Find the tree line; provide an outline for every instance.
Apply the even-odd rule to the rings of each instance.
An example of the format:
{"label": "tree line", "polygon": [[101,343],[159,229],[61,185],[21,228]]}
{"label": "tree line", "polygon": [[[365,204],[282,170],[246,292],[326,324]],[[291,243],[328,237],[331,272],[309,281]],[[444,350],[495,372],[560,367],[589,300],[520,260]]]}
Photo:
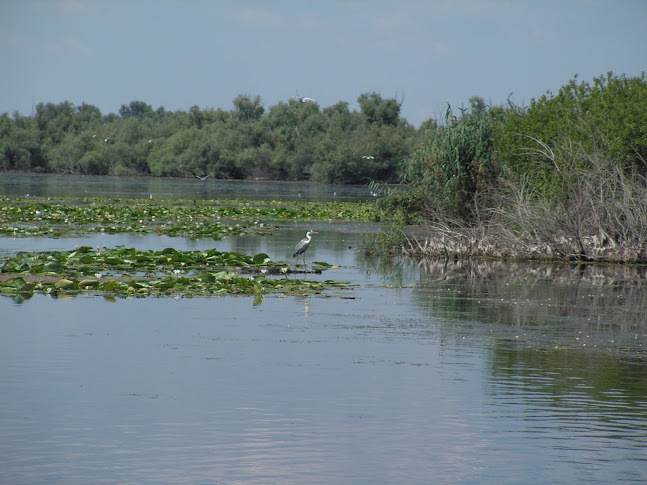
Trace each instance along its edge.
{"label": "tree line", "polygon": [[647,81],[644,74],[630,78],[609,73],[584,83],[575,76],[555,94],[547,92],[523,107],[511,103],[489,107],[481,97],[471,97],[467,107],[447,107],[444,119],[429,119],[416,129],[401,116],[401,101],[372,92],[363,94],[357,99],[359,110],[351,110],[344,100],[323,109],[314,100],[294,99],[265,108],[259,96],[238,95],[231,110],[191,108],[187,111],[171,112],[136,100],[121,106],[117,113],[103,114],[97,107],[86,103],[77,106],[70,102],[38,104],[30,116],[4,113],[0,117],[0,171],[109,175],[146,175],[175,177],[254,178],[360,184],[371,181],[408,184],[391,202],[413,214],[433,205],[466,220],[473,216],[475,201],[490,191],[500,189],[508,181],[525,181],[546,194],[557,191],[565,174],[554,158],[537,156],[538,152],[576,146],[585,151],[600,150],[624,173],[645,173],[647,154]]}
{"label": "tree line", "polygon": [[0,170],[15,171],[99,175],[144,175],[178,177],[210,177],[222,179],[260,178],[282,180],[310,180],[320,182],[360,184],[373,180],[398,182],[399,167],[410,154],[418,133],[400,114],[401,102],[394,98],[386,99],[376,93],[365,93],[358,98],[360,111],[350,110],[346,101],[322,109],[315,101],[295,99],[279,103],[266,110],[259,96],[238,95],[233,101],[233,110],[203,109],[193,105],[188,111],[169,112],[162,107],[156,110],[141,100],[122,105],[117,114],[103,115],[97,107],[86,103],[76,106],[70,102],[38,104],[31,116],[3,114],[0,118]]}

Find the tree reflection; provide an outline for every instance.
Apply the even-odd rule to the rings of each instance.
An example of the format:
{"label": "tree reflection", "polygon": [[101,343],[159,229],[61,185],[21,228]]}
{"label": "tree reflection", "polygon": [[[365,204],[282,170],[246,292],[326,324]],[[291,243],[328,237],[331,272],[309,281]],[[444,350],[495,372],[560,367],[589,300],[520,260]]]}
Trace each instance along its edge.
{"label": "tree reflection", "polygon": [[525,424],[524,430],[559,440],[569,440],[562,446],[584,449],[590,445],[590,440],[627,439],[639,450],[647,446],[647,356],[647,289],[646,268],[634,266],[560,265],[515,264],[500,262],[426,262],[418,264],[422,274],[413,299],[438,324],[441,345],[484,347],[486,377],[485,392],[491,405],[497,406],[497,412],[518,414]]}

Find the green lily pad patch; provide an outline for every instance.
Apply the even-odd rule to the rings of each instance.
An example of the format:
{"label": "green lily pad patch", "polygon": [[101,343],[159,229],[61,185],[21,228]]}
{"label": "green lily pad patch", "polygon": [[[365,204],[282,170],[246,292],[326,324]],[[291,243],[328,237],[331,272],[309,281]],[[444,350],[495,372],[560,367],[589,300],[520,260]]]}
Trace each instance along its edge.
{"label": "green lily pad patch", "polygon": [[[23,298],[35,293],[41,293],[53,295],[87,293],[110,295],[120,297],[175,296],[192,297],[231,294],[255,295],[255,304],[260,302],[263,295],[275,293],[304,295],[321,293],[328,289],[348,289],[348,284],[332,281],[313,281],[297,278],[287,262],[273,262],[266,253],[260,253],[252,256],[235,252],[224,252],[213,249],[206,251],[180,251],[170,247],[159,251],[154,250],[142,251],[131,248],[110,248],[96,249],[86,245],[71,251],[22,252],[0,261],[0,294]],[[319,273],[331,266],[324,263],[318,263],[310,273]]]}
{"label": "green lily pad patch", "polygon": [[366,221],[377,220],[379,216],[375,203],[343,202],[265,201],[213,200],[208,201],[86,198],[81,199],[67,198],[16,198],[0,197],[0,236],[21,237],[43,237],[58,238],[93,233],[133,233],[217,239],[233,235],[267,235],[278,229],[277,223],[301,221],[333,221],[338,220]]}

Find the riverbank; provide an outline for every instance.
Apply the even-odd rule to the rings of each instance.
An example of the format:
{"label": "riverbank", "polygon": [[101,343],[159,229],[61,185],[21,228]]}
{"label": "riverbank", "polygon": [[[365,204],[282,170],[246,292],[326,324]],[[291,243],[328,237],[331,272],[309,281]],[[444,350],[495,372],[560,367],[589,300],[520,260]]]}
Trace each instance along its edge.
{"label": "riverbank", "polygon": [[550,263],[602,263],[647,265],[647,248],[637,244],[617,243],[612,238],[596,235],[577,238],[556,234],[548,240],[529,239],[503,227],[454,228],[436,226],[418,230],[415,235],[405,236],[401,247],[404,254],[417,259],[463,260],[468,259],[494,260],[527,262],[532,261]]}

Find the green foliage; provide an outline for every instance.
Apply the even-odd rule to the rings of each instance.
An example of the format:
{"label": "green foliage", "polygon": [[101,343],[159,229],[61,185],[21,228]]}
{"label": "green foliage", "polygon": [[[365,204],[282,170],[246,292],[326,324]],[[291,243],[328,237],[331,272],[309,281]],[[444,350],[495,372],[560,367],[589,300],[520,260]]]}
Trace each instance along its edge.
{"label": "green foliage", "polygon": [[427,131],[427,138],[415,151],[407,163],[404,172],[404,182],[408,184],[408,193],[404,195],[394,193],[388,204],[403,203],[407,205],[407,212],[412,209],[417,210],[437,211],[465,221],[470,221],[473,217],[475,198],[478,192],[491,187],[495,182],[498,174],[493,158],[494,149],[491,124],[477,97],[473,99],[472,111],[462,110],[460,117],[456,117],[449,106],[446,111],[445,124]]}
{"label": "green foliage", "polygon": [[77,200],[71,199],[42,199],[31,197],[27,199],[5,198],[0,200],[0,220],[4,221],[0,229],[0,236],[23,237],[45,236],[50,237],[68,237],[97,232],[114,233],[145,233],[196,238],[209,238],[218,239],[230,235],[270,234],[276,221],[373,221],[378,219],[378,212],[374,203],[279,201],[232,201],[220,200],[197,203],[193,201],[178,200],[171,204],[163,200],[140,199],[110,200],[97,198]]}
{"label": "green foliage", "polygon": [[610,74],[594,78],[593,83],[579,82],[575,76],[554,95],[548,92],[537,99],[532,99],[529,107],[521,108],[511,105],[491,111],[494,122],[495,143],[499,162],[516,182],[525,177],[532,178],[537,187],[549,193],[559,181],[559,169],[546,157],[539,164],[536,156],[539,142],[549,148],[567,145],[576,145],[589,154],[601,149],[624,170],[646,173],[647,167],[647,78],[644,73],[640,77],[629,78]]}
{"label": "green foliage", "polygon": [[154,112],[151,106],[141,101],[132,101],[128,106],[122,105],[119,111],[119,114],[122,118],[137,117],[141,118],[152,117],[154,116]]}
{"label": "green foliage", "polygon": [[[180,251],[170,247],[159,251],[141,251],[131,248],[103,248],[99,250],[89,246],[82,246],[72,251],[22,252],[13,257],[5,258],[0,269],[0,294],[20,299],[28,298],[36,292],[56,296],[90,293],[113,297],[185,296],[189,297],[231,294],[256,295],[255,304],[260,303],[263,294],[277,293],[284,294],[318,294],[325,290],[347,288],[346,284],[327,280],[322,282],[289,278],[285,277],[292,272],[288,263],[271,261],[267,254],[261,253],[252,256],[235,252],[223,252],[213,249],[205,251]],[[331,265],[319,263],[317,272],[328,269]]]}
{"label": "green foliage", "polygon": [[43,157],[43,147],[37,125],[34,119],[20,116],[16,113],[14,121],[8,115],[4,114],[0,119],[0,167],[5,170],[30,171],[40,171],[46,169],[46,163]]}
{"label": "green foliage", "polygon": [[377,93],[373,92],[363,94],[357,99],[360,106],[362,115],[366,118],[367,122],[371,124],[375,123],[380,125],[384,124],[389,125],[396,125],[400,121],[399,117],[400,113],[400,105],[396,99],[384,99]]}
{"label": "green foliage", "polygon": [[404,221],[399,218],[394,218],[390,225],[377,234],[364,235],[361,240],[361,247],[365,255],[369,256],[386,255],[391,256],[401,251],[406,242],[406,238],[404,232]]}
{"label": "green foliage", "polygon": [[588,83],[573,78],[554,95],[549,91],[523,108],[512,105],[488,107],[481,97],[470,97],[468,107],[456,115],[449,108],[444,120],[427,120],[416,130],[400,116],[402,101],[373,92],[361,94],[356,100],[360,111],[351,110],[344,100],[323,109],[315,102],[303,102],[293,99],[265,108],[259,96],[238,95],[231,110],[191,108],[187,111],[168,112],[162,106],[156,110],[141,100],[120,106],[119,112],[102,115],[97,107],[84,103],[78,106],[68,102],[37,104],[31,116],[1,114],[0,119],[0,170],[87,174],[147,175],[179,177],[255,178],[362,184],[371,180],[408,183],[407,193],[394,195],[388,203],[412,211],[441,211],[466,220],[472,219],[476,201],[485,190],[497,189],[497,176],[517,183],[525,176],[548,194],[559,181],[559,169],[548,159],[534,156],[542,143],[549,148],[571,143],[590,153],[596,147],[606,152],[626,173],[647,171],[647,79],[645,74],[631,79],[609,73]]}
{"label": "green foliage", "polygon": [[[415,130],[400,118],[400,104],[394,99],[384,99],[375,92],[358,97],[362,112],[349,111],[348,103],[340,102],[322,111],[317,103],[292,100],[265,109],[259,96],[238,95],[234,100],[232,111],[207,109],[191,106],[188,112],[169,113],[162,108],[155,110],[143,101],[134,101],[120,107],[119,113],[102,116],[98,108],[84,103],[78,107],[69,102],[38,104],[32,117],[1,115],[0,124],[0,170],[36,171],[77,174],[149,175],[178,177],[209,176],[222,179],[255,177],[285,180],[313,180],[322,182],[365,183],[369,178],[395,182],[399,164],[409,153]],[[368,154],[374,155],[371,159],[361,157]]]}
{"label": "green foliage", "polygon": [[253,100],[249,96],[239,95],[232,101],[236,109],[236,114],[240,119],[250,121],[260,119],[264,112],[264,108],[262,105],[260,96],[256,96]]}

